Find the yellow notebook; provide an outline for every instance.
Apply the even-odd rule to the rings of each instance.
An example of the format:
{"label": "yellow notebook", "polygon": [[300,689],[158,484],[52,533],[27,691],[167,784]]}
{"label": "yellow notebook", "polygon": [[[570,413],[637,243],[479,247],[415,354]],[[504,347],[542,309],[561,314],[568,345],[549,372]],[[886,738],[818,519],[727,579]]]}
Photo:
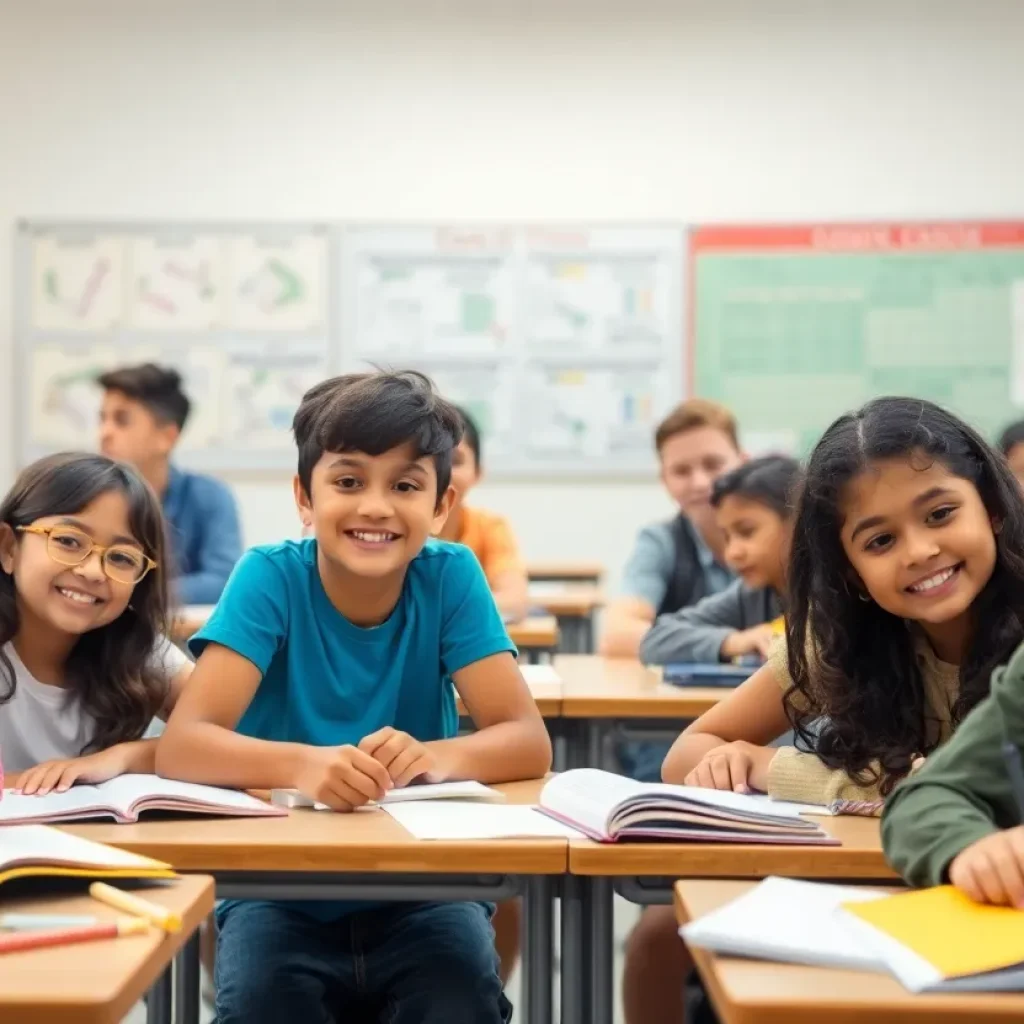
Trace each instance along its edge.
{"label": "yellow notebook", "polygon": [[[843,904],[844,912],[873,928],[876,949],[901,981],[914,991],[944,987],[943,982],[1000,971],[1024,964],[1024,912],[1010,908],[976,904],[956,888],[947,885],[893,896],[868,902]],[[971,988],[986,988],[981,978]],[[871,933],[860,930],[861,935],[871,941]],[[992,984],[993,990],[1003,986]]]}
{"label": "yellow notebook", "polygon": [[40,825],[0,826],[0,884],[17,878],[38,876],[57,877],[144,879],[174,878],[175,874],[170,865],[126,851],[80,838],[56,828]]}

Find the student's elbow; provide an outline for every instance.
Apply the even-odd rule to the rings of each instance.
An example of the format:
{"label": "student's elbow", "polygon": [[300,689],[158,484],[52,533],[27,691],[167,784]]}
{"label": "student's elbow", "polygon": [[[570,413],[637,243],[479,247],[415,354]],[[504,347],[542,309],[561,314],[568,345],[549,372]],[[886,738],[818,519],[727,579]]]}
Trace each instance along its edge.
{"label": "student's elbow", "polygon": [[532,717],[526,726],[523,749],[523,765],[524,777],[535,778],[543,777],[551,770],[553,758],[553,749],[551,739],[544,721],[538,714]]}

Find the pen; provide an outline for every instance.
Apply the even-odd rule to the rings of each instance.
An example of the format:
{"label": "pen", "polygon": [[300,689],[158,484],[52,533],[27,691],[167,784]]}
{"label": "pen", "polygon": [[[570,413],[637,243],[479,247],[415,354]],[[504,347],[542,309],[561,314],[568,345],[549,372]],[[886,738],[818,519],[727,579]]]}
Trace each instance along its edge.
{"label": "pen", "polygon": [[114,908],[147,920],[169,932],[181,931],[182,923],[180,916],[165,908],[101,882],[94,882],[89,887],[89,896]]}
{"label": "pen", "polygon": [[99,923],[97,918],[91,916],[48,914],[29,914],[10,913],[0,915],[0,931],[24,931],[43,930],[93,926]]}
{"label": "pen", "polygon": [[1003,745],[1003,753],[1010,785],[1017,804],[1020,822],[1024,824],[1024,768],[1022,768],[1021,755],[1018,745],[1007,740]]}
{"label": "pen", "polygon": [[131,934],[140,934],[148,930],[149,924],[146,920],[138,918],[127,918],[116,922],[112,922],[81,928],[13,933],[0,936],[0,954],[10,952],[64,945],[104,938],[111,938]]}

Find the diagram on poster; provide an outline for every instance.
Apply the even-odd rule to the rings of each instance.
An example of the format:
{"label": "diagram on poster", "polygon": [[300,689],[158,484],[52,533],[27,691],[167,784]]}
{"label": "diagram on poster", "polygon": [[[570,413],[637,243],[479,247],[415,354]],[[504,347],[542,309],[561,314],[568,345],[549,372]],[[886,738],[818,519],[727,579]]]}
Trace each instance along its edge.
{"label": "diagram on poster", "polygon": [[97,376],[115,365],[118,358],[117,350],[111,346],[78,347],[44,347],[36,349],[30,366],[28,424],[29,441],[34,445],[60,449],[77,449],[85,445],[92,448],[96,437],[101,394],[96,382]]}
{"label": "diagram on poster", "polygon": [[269,236],[245,235],[232,240],[230,246],[230,267],[231,327],[241,332],[288,331],[305,333],[324,331],[326,314],[325,289],[328,248],[326,235],[307,233],[288,238]]}
{"label": "diagram on poster", "polygon": [[225,243],[216,236],[202,236],[181,240],[157,237],[139,237],[131,242],[130,325],[143,330],[194,332],[213,330],[223,326],[225,317]]}
{"label": "diagram on poster", "polygon": [[38,331],[63,332],[101,332],[118,326],[122,317],[123,293],[124,245],[119,238],[52,234],[34,238],[32,249],[32,325]]}
{"label": "diagram on poster", "polygon": [[225,392],[224,413],[225,443],[235,449],[293,451],[292,420],[305,391],[328,375],[324,351],[313,345],[302,351],[271,344],[254,345],[248,348],[240,348],[230,353],[225,372]]}
{"label": "diagram on poster", "polygon": [[527,333],[529,346],[545,350],[560,349],[633,355],[642,350],[658,352],[668,327],[666,310],[656,308],[656,301],[665,291],[665,282],[661,281],[663,261],[655,254],[619,258],[603,253],[587,258],[531,255],[528,273]]}
{"label": "diagram on poster", "polygon": [[537,459],[604,457],[614,461],[648,458],[662,400],[656,372],[652,370],[623,371],[576,369],[550,369],[531,372],[524,427],[530,452]]}
{"label": "diagram on poster", "polygon": [[414,357],[422,355],[485,355],[499,352],[506,346],[515,303],[515,272],[507,258],[408,253],[404,255],[368,254],[357,264],[359,335],[364,353],[392,357]]}

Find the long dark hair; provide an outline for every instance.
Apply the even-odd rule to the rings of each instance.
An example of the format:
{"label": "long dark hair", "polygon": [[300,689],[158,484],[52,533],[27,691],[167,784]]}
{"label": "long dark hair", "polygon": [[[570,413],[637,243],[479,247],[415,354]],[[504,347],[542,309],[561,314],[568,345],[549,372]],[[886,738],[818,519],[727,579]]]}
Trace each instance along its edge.
{"label": "long dark hair", "polygon": [[[140,738],[166,698],[166,681],[153,660],[157,644],[166,633],[167,591],[163,567],[165,556],[163,519],[156,496],[134,469],[99,454],[64,453],[42,458],[24,469],[0,505],[0,523],[13,530],[49,516],[74,515],[103,494],[115,492],[125,496],[132,534],[158,565],[134,587],[130,608],[111,623],[80,635],[63,667],[68,696],[80,702],[83,711],[95,722],[95,731],[82,753]],[[0,705],[12,699],[16,686],[14,667],[2,648],[16,636],[20,625],[14,576],[0,570]]]}
{"label": "long dark hair", "polygon": [[720,477],[714,483],[710,500],[713,507],[718,508],[726,498],[732,496],[759,503],[775,513],[784,521],[790,520],[795,512],[794,503],[796,487],[800,474],[800,464],[789,456],[769,455],[750,460]]}
{"label": "long dark hair", "polygon": [[[991,578],[975,600],[972,613],[977,626],[960,670],[959,692],[950,713],[955,726],[988,693],[992,671],[1005,662],[1024,636],[1024,498],[1005,462],[972,428],[936,404],[916,399],[885,396],[835,421],[821,438],[808,461],[796,518],[789,566],[790,610],[786,624],[789,669],[794,685],[787,694],[787,712],[801,742],[812,748],[827,766],[843,770],[862,783],[878,783],[884,795],[909,770],[913,756],[929,754],[924,686],[905,621],[858,597],[850,565],[841,542],[841,495],[849,482],[876,461],[921,455],[938,461],[953,474],[974,484],[989,515],[1001,525],[996,536],[996,563]],[[825,718],[816,736],[809,731],[812,716],[795,709],[790,698],[798,693]]]}

